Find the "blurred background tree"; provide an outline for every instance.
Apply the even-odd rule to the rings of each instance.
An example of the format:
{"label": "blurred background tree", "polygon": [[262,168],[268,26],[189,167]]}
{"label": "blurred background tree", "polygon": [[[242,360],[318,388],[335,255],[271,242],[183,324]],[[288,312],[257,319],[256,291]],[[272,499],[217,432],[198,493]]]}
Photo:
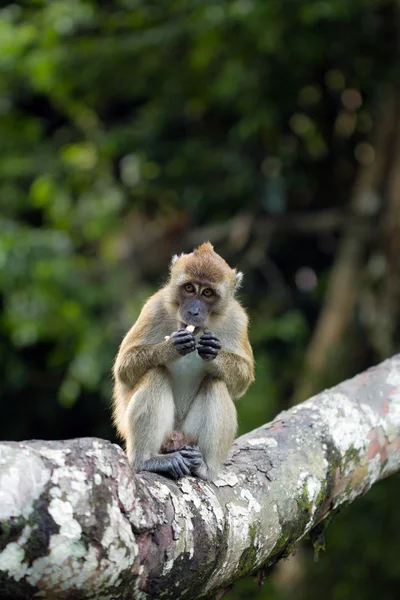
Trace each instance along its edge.
{"label": "blurred background tree", "polygon": [[[395,353],[400,347],[400,163],[399,6],[395,0],[276,0],[186,1],[117,0],[113,3],[78,0],[38,1],[2,4],[0,11],[0,390],[3,409],[1,439],[62,438],[92,435],[115,439],[110,419],[111,365],[121,339],[136,317],[144,300],[165,278],[171,253],[187,250],[208,238],[228,261],[246,272],[241,298],[252,317],[251,337],[257,361],[257,382],[238,406],[241,434],[271,419],[278,411]],[[399,477],[374,487],[367,497],[338,517],[327,536],[327,552],[314,564],[310,547],[302,547],[299,557],[274,571],[260,593],[251,579],[238,584],[230,594],[231,598],[366,600],[398,598],[400,519],[397,509]]]}

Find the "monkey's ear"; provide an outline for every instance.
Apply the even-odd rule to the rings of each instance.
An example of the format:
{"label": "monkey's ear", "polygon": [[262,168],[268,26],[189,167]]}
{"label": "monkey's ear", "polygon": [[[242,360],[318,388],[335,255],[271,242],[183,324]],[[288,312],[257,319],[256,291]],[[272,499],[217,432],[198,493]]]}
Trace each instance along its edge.
{"label": "monkey's ear", "polygon": [[241,286],[243,279],[243,273],[239,271],[235,275],[234,292],[238,291],[238,290]]}
{"label": "monkey's ear", "polygon": [[170,269],[174,266],[177,261],[179,257],[176,253],[172,258],[170,264]]}

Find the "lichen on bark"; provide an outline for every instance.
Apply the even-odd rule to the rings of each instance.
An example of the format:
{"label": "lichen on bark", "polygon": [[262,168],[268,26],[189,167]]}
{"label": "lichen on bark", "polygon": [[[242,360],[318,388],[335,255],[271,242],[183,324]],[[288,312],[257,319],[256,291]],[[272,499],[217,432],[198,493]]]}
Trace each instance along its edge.
{"label": "lichen on bark", "polygon": [[298,540],[310,533],[319,545],[324,528],[318,525],[346,503],[365,493],[375,481],[400,469],[400,357],[396,356],[378,366],[281,414],[272,422],[236,440],[222,472],[212,485],[190,477],[174,482],[151,473],[132,474],[122,449],[106,441],[88,438],[57,442],[38,441],[0,443],[0,595],[2,599],[31,598],[38,594],[43,598],[109,599],[126,598],[179,598],[183,600],[207,597],[245,575],[260,570],[288,554]]}

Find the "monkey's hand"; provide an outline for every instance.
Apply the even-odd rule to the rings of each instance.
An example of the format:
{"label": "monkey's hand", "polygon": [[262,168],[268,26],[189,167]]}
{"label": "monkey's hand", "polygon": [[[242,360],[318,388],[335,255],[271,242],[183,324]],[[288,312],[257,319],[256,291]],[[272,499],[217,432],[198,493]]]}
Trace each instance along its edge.
{"label": "monkey's hand", "polygon": [[196,346],[194,334],[190,332],[185,329],[181,329],[171,334],[170,339],[176,350],[183,356],[184,356],[194,351]]}
{"label": "monkey's hand", "polygon": [[215,335],[210,332],[205,332],[199,339],[197,348],[199,356],[204,360],[212,360],[216,358],[218,354],[221,349],[221,343]]}

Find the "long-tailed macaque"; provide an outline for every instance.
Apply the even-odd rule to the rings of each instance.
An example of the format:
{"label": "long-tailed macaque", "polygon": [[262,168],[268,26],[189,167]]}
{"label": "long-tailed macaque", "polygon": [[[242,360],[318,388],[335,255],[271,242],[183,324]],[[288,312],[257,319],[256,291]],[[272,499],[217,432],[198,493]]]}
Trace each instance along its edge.
{"label": "long-tailed macaque", "polygon": [[242,274],[231,268],[214,250],[210,243],[204,243],[191,253],[172,257],[169,282],[146,302],[137,320],[122,342],[114,366],[115,387],[114,392],[114,420],[120,435],[124,438],[129,461],[135,471],[153,471],[176,479],[192,474],[206,480],[215,479],[235,436],[237,424],[236,410],[233,401],[243,395],[254,378],[253,354],[248,338],[248,319],[245,311],[233,296],[242,281]]}

